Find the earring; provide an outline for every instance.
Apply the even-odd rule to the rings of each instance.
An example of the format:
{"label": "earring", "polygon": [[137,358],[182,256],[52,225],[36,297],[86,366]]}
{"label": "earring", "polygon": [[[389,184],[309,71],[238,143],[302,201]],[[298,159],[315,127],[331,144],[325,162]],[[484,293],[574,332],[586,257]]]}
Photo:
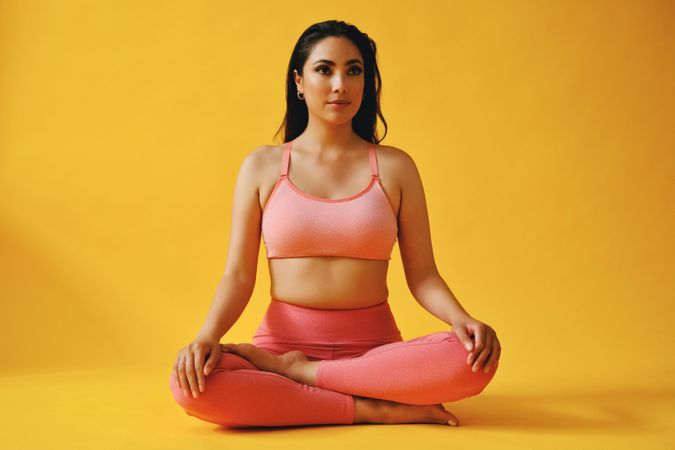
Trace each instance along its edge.
{"label": "earring", "polygon": [[[298,99],[303,100],[304,100],[304,93],[298,92],[297,91],[297,95]],[[302,97],[300,96],[302,93]]]}

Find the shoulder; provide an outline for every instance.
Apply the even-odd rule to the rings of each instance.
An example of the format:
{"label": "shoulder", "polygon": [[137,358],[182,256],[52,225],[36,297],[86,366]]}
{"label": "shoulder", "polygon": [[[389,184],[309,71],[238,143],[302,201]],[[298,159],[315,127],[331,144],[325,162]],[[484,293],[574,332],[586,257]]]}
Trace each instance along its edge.
{"label": "shoulder", "polygon": [[242,169],[256,173],[266,170],[270,166],[276,161],[280,159],[282,150],[282,145],[261,145],[254,148],[244,155],[241,165]]}
{"label": "shoulder", "polygon": [[257,189],[263,188],[269,185],[273,185],[279,173],[283,149],[283,145],[261,145],[254,148],[244,155],[239,171],[239,177],[246,180],[246,182]]}
{"label": "shoulder", "polygon": [[262,163],[269,159],[274,157],[274,154],[281,153],[282,145],[261,145],[256,147],[251,150],[245,155],[244,160],[250,163]]}
{"label": "shoulder", "polygon": [[243,157],[240,161],[237,178],[238,182],[253,187],[258,188],[264,172],[269,165],[269,154],[273,152],[269,150],[275,146],[262,145],[252,149],[245,153]]}
{"label": "shoulder", "polygon": [[377,145],[378,164],[385,173],[400,180],[404,180],[417,173],[417,166],[412,156],[405,150],[398,147],[387,145]]}

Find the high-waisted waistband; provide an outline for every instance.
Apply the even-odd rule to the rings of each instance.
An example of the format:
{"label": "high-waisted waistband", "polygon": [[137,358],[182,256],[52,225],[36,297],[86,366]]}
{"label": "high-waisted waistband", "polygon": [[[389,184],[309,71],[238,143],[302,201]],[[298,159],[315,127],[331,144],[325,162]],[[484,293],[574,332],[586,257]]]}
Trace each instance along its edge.
{"label": "high-waisted waistband", "polygon": [[401,341],[402,337],[387,300],[374,306],[354,309],[322,309],[298,306],[272,298],[265,314],[252,340],[253,345],[278,353],[283,353],[293,350],[302,350],[309,358],[320,359],[338,359],[357,356],[372,348],[388,343]]}

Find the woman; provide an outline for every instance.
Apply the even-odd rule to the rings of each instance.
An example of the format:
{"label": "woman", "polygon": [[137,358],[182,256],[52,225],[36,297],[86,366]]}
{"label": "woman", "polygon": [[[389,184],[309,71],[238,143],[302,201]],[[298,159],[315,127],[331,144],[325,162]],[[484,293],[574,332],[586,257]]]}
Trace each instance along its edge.
{"label": "woman", "polygon": [[[374,42],[357,28],[342,21],[328,21],[310,26],[297,41],[288,69],[285,145],[258,147],[244,159],[236,182],[231,239],[227,266],[206,320],[196,339],[178,352],[169,383],[174,396],[186,413],[206,421],[231,427],[369,423],[435,423],[457,425],[459,420],[440,404],[479,394],[495,375],[501,349],[493,328],[471,317],[454,297],[437,270],[433,256],[425,198],[419,174],[411,156],[396,147],[376,145],[376,114],[384,121],[379,108],[380,79]],[[410,290],[422,307],[452,326],[453,331],[441,331],[403,341],[389,306],[386,278],[391,251],[397,237]],[[250,344],[219,344],[220,339],[242,314],[254,287],[261,232],[265,244],[272,283],[270,305]]]}

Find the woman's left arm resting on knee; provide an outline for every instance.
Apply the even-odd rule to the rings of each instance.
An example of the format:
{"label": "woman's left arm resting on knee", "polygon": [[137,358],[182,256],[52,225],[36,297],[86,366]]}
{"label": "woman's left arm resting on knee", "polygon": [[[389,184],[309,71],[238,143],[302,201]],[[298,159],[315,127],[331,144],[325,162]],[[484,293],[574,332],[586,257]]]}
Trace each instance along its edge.
{"label": "woman's left arm resting on knee", "polygon": [[396,173],[400,176],[401,196],[398,220],[399,231],[398,240],[408,287],[418,303],[433,315],[450,325],[470,353],[467,360],[467,364],[473,363],[476,370],[483,366],[486,370],[498,360],[501,348],[495,332],[489,325],[475,319],[464,309],[438,271],[433,254],[427,205],[422,180],[414,160],[404,151],[401,158],[397,158],[400,164]]}

